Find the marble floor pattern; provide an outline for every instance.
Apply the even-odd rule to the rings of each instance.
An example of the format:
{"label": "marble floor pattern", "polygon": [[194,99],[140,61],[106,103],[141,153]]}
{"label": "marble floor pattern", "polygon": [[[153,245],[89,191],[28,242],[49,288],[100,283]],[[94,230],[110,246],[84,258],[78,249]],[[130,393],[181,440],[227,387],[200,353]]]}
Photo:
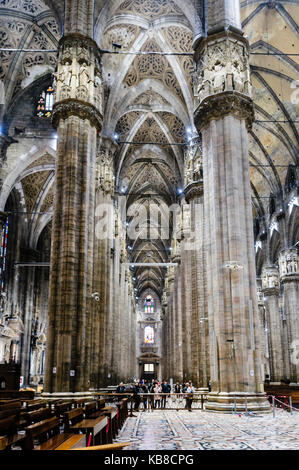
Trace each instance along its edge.
{"label": "marble floor pattern", "polygon": [[299,450],[299,411],[294,411],[293,415],[283,410],[278,410],[274,418],[272,414],[251,416],[241,415],[219,414],[196,410],[191,413],[185,410],[175,411],[165,411],[161,410],[150,412],[135,412],[135,417],[128,417],[118,437],[116,442],[132,442],[125,450]]}

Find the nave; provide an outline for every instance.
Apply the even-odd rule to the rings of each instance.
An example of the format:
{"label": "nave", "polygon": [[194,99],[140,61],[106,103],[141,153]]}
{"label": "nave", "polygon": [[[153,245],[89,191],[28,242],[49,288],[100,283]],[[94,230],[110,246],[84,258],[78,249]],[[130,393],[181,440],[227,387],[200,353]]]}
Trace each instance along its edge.
{"label": "nave", "polygon": [[125,450],[216,450],[299,450],[299,433],[298,429],[299,419],[299,411],[292,415],[286,411],[282,410],[277,411],[274,419],[271,413],[266,415],[247,416],[243,413],[232,414],[228,415],[207,412],[196,410],[191,414],[186,411],[159,411],[150,412],[139,412],[137,416],[127,419],[118,437],[116,442],[132,442]]}

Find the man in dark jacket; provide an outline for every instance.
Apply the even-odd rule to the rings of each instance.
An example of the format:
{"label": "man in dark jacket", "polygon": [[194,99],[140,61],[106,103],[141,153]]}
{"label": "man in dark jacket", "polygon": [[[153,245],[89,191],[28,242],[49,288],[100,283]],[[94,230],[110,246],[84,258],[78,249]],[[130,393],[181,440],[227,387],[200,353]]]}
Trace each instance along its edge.
{"label": "man in dark jacket", "polygon": [[125,387],[123,383],[124,382],[120,382],[120,383],[117,388],[116,391],[116,393],[124,393],[125,391]]}
{"label": "man in dark jacket", "polygon": [[162,408],[164,408],[166,407],[166,403],[167,393],[170,393],[171,389],[171,387],[164,379],[162,386],[162,394],[163,392],[162,399]]}

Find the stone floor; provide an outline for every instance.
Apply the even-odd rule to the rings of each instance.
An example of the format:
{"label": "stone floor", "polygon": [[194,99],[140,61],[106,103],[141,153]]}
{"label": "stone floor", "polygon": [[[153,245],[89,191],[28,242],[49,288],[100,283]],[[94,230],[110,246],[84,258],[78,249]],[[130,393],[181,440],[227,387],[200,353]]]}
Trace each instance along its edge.
{"label": "stone floor", "polygon": [[274,419],[273,414],[248,416],[244,415],[233,415],[219,414],[196,410],[189,412],[184,410],[172,411],[134,412],[135,416],[127,419],[118,437],[117,442],[131,441],[131,446],[125,450],[299,450],[299,411],[294,410],[293,415],[278,408]]}

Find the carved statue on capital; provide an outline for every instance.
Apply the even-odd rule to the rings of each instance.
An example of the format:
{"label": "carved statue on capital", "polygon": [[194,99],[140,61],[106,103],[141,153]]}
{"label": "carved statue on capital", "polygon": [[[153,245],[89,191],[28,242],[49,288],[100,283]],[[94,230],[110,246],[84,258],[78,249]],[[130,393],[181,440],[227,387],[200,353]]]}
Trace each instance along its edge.
{"label": "carved statue on capital", "polygon": [[[59,45],[59,59],[56,72],[53,74],[55,91],[55,103],[53,111],[53,122],[55,123],[58,115],[74,112],[76,114],[94,115],[98,114],[102,117],[102,107],[103,83],[100,76],[100,59],[97,45],[92,39],[85,37],[78,37],[74,35],[69,35],[62,38]],[[67,108],[62,106],[67,99]],[[98,121],[102,120],[98,117]]]}
{"label": "carved statue on capital", "polygon": [[185,151],[185,186],[195,181],[202,179],[202,151],[201,140],[198,136],[197,138],[191,140],[187,147]]}
{"label": "carved statue on capital", "polygon": [[297,277],[295,278],[299,280],[299,258],[296,247],[295,249],[282,250],[279,256],[279,270],[281,279],[284,280],[284,278]]}
{"label": "carved statue on capital", "polygon": [[279,290],[280,283],[279,278],[279,272],[277,268],[272,266],[268,266],[263,268],[262,273],[262,289],[265,293],[265,291],[269,291],[278,292]]}
{"label": "carved statue on capital", "polygon": [[101,190],[105,193],[113,194],[114,192],[115,181],[114,172],[114,155],[116,148],[113,142],[108,139],[102,139],[102,141],[100,142],[98,154],[96,160],[97,171],[96,182],[96,189]]}
{"label": "carved statue on capital", "polygon": [[242,38],[238,38],[233,35],[228,34],[213,38],[207,39],[199,55],[199,59],[198,63],[199,73],[198,88],[194,94],[199,97],[200,101],[212,94],[221,93],[225,91],[237,91],[249,95],[251,94],[250,78],[249,71],[249,51],[247,42]]}
{"label": "carved statue on capital", "polygon": [[203,124],[211,118],[216,118],[232,112],[236,113],[240,116],[245,117],[249,127],[254,117],[252,100],[251,99],[251,89],[249,59],[249,43],[244,37],[229,31],[217,34],[212,35],[203,40],[195,55],[195,60],[197,64],[197,73],[198,77],[195,81],[195,122]]}

